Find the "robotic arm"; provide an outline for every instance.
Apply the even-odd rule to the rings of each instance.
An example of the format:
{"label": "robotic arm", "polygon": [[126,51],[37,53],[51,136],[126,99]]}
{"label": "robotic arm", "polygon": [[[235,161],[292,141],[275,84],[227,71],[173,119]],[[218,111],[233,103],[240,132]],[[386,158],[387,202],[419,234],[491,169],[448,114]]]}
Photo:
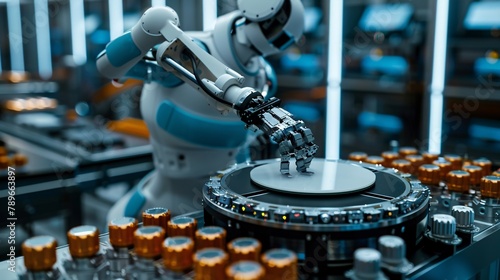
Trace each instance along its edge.
{"label": "robotic arm", "polygon": [[[155,57],[149,60],[155,60],[158,65],[176,76],[210,98],[209,102],[215,102],[217,108],[223,115],[231,110],[235,111],[247,127],[261,130],[270,136],[273,141],[279,143],[279,150],[281,157],[281,165],[280,170],[282,174],[289,175],[289,159],[295,156],[297,172],[305,174],[311,174],[307,170],[317,150],[311,130],[305,127],[303,121],[296,121],[289,112],[279,107],[280,101],[275,98],[265,101],[260,92],[250,87],[243,87],[244,77],[228,67],[202,49],[197,43],[180,29],[177,13],[169,7],[155,7],[147,10],[143,15],[140,21],[128,32],[109,43],[105,50],[97,57],[97,68],[105,76],[112,79],[121,79],[136,64],[145,57],[151,51]],[[159,44],[158,49],[152,49]]]}

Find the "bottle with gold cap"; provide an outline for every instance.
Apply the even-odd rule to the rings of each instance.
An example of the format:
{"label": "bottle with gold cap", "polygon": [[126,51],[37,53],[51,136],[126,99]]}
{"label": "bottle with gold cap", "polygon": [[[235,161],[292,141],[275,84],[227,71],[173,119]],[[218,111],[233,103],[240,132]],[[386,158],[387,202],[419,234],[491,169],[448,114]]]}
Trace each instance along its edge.
{"label": "bottle with gold cap", "polygon": [[499,169],[495,171],[491,174],[491,175],[495,176],[500,177],[500,169]]}
{"label": "bottle with gold cap", "polygon": [[482,177],[487,176],[491,174],[492,164],[492,163],[489,159],[482,157],[484,158],[478,158],[473,160],[472,164],[478,166],[482,168]]}
{"label": "bottle with gold cap", "polygon": [[208,248],[215,248],[226,249],[226,231],[224,228],[216,226],[207,226],[197,230],[195,234],[195,243],[197,250]]}
{"label": "bottle with gold cap", "polygon": [[176,236],[174,237],[169,237],[165,239],[162,245],[162,261],[163,265],[160,270],[161,279],[170,280],[183,280],[192,279],[194,275],[193,268],[193,257],[195,250],[195,246],[194,242],[191,238],[184,236]]}
{"label": "bottle with gold cap", "polygon": [[392,163],[393,161],[398,159],[399,158],[399,154],[398,152],[390,151],[386,151],[381,153],[381,157],[384,159],[383,166],[388,168],[392,167]]}
{"label": "bottle with gold cap", "polygon": [[134,264],[131,270],[132,279],[154,279],[159,277],[159,273],[155,262],[161,257],[162,249],[162,244],[165,238],[165,230],[159,226],[144,226],[137,229],[134,233],[134,249],[135,257]]}
{"label": "bottle with gold cap", "polygon": [[247,260],[258,261],[261,253],[262,246],[259,240],[249,237],[241,237],[235,239],[228,243],[227,248],[231,262],[234,262],[242,260]]}
{"label": "bottle with gold cap", "polygon": [[226,272],[227,280],[263,280],[265,276],[265,271],[263,267],[259,262],[253,261],[240,261],[233,263],[227,267]]}
{"label": "bottle with gold cap", "polygon": [[67,232],[68,246],[69,252],[71,256],[71,259],[64,261],[63,265],[68,275],[73,278],[78,279],[93,279],[93,277],[104,278],[106,274],[107,267],[104,255],[100,251],[99,231],[95,226],[89,225],[81,225],[83,226],[78,226],[71,229]]}
{"label": "bottle with gold cap", "polygon": [[110,278],[114,279],[118,278],[122,278],[127,275],[127,271],[133,263],[129,250],[133,247],[134,239],[134,232],[138,229],[138,224],[136,218],[126,217],[121,218],[114,219],[108,224],[109,238],[109,242],[112,247],[107,249],[105,254],[109,264]]}
{"label": "bottle with gold cap", "polygon": [[57,260],[56,257],[56,253],[57,241],[52,236],[36,236],[26,240],[22,245],[22,250],[24,265],[27,271],[19,274],[19,279],[63,279],[60,271],[55,266]]}
{"label": "bottle with gold cap", "polygon": [[431,163],[434,165],[439,166],[440,170],[440,181],[444,182],[448,173],[449,172],[453,170],[451,162],[448,161],[442,157],[439,157],[439,158]]}
{"label": "bottle with gold cap", "polygon": [[398,170],[399,172],[404,173],[410,173],[412,169],[412,167],[411,162],[405,159],[397,159],[392,161],[391,166],[392,167]]}
{"label": "bottle with gold cap", "polygon": [[162,227],[167,233],[167,225],[171,218],[171,214],[169,209],[161,207],[154,207],[152,208],[146,209],[142,214],[142,218],[143,226],[158,226]]}
{"label": "bottle with gold cap", "polygon": [[410,155],[408,155],[404,158],[409,161],[411,165],[410,173],[415,176],[418,176],[418,170],[420,166],[424,164],[424,160],[422,155],[414,154]]}
{"label": "bottle with gold cap", "polygon": [[472,201],[472,207],[475,213],[478,220],[484,221],[490,223],[496,223],[500,221],[500,216],[497,215],[496,210],[500,204],[500,177],[492,175],[488,175],[481,178],[480,187],[476,197],[474,197]]}
{"label": "bottle with gold cap", "polygon": [[489,176],[484,176],[481,180],[481,197],[484,199],[492,199],[499,200],[500,198],[500,177],[492,175],[487,175]]}
{"label": "bottle with gold cap", "polygon": [[442,192],[442,188],[440,185],[441,180],[440,167],[436,165],[432,164],[424,164],[419,167],[418,175],[418,179],[425,185],[430,189],[432,195],[435,196],[440,195]]}
{"label": "bottle with gold cap", "polygon": [[453,206],[460,205],[465,205],[471,201],[472,197],[469,191],[470,189],[470,175],[467,171],[461,170],[452,170],[447,174],[446,181],[446,187],[447,191],[439,198],[439,204],[445,211],[445,213],[449,213]]}
{"label": "bottle with gold cap", "polygon": [[167,230],[167,236],[171,237],[174,236],[185,236],[189,237],[194,240],[195,238],[195,233],[197,229],[197,222],[194,218],[186,216],[177,216],[168,221]]}
{"label": "bottle with gold cap", "polygon": [[384,164],[385,161],[383,157],[374,155],[370,156],[369,156],[365,159],[365,163],[366,162],[371,164],[380,165]]}
{"label": "bottle with gold cap", "polygon": [[368,156],[366,153],[362,152],[352,152],[348,155],[348,159],[353,161],[362,162],[366,160]]}
{"label": "bottle with gold cap", "polygon": [[196,252],[193,258],[194,264],[194,280],[220,280],[226,279],[226,275],[225,271],[229,261],[229,258],[227,254],[224,250],[217,248],[206,248]]}
{"label": "bottle with gold cap", "polygon": [[444,157],[445,160],[451,163],[451,166],[452,170],[461,170],[463,165],[463,159],[461,156],[454,154],[445,154]]}
{"label": "bottle with gold cap", "polygon": [[408,146],[403,147],[399,148],[398,153],[399,151],[400,158],[406,158],[408,156],[412,155],[416,155],[418,154],[418,150],[414,147]]}
{"label": "bottle with gold cap", "polygon": [[264,280],[279,279],[287,279],[294,280],[298,279],[298,259],[295,253],[287,249],[272,249],[265,252],[261,257],[261,262],[263,265],[266,272]]}
{"label": "bottle with gold cap", "polygon": [[479,187],[480,185],[483,172],[481,167],[480,166],[472,165],[463,165],[462,169],[470,174],[470,192],[474,193],[477,191],[479,191]]}
{"label": "bottle with gold cap", "polygon": [[427,151],[428,152],[423,152],[422,155],[424,162],[424,163],[428,164],[432,164],[432,162],[433,162],[439,158],[439,154]]}
{"label": "bottle with gold cap", "polygon": [[431,201],[430,206],[432,210],[430,211],[437,211],[439,207],[439,200],[442,194],[444,189],[444,185],[441,180],[440,167],[436,165],[432,164],[424,164],[419,167],[418,172],[418,179],[421,183],[429,188],[432,197]]}

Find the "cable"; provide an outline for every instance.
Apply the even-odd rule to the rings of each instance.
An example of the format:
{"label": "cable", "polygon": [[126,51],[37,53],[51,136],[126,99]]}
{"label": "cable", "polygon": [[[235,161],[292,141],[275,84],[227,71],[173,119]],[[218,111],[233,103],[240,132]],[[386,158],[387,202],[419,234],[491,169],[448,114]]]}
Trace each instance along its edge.
{"label": "cable", "polygon": [[205,85],[199,76],[198,71],[197,73],[198,67],[196,63],[195,58],[191,51],[186,50],[185,54],[188,56],[191,62],[193,70],[193,73],[198,84],[204,92],[217,101],[221,103],[231,107],[232,109],[235,105],[223,99],[218,96],[210,91]]}

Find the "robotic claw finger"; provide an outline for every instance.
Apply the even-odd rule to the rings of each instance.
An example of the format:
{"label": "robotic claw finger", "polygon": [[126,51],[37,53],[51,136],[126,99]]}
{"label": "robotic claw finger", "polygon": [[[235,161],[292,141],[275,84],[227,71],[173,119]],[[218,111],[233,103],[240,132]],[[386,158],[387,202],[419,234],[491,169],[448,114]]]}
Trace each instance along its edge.
{"label": "robotic claw finger", "polygon": [[279,107],[279,99],[273,98],[266,102],[262,102],[258,97],[252,101],[253,105],[240,113],[241,120],[248,125],[254,125],[270,136],[272,140],[279,144],[279,150],[281,158],[280,170],[281,174],[290,176],[289,167],[289,161],[291,157],[295,157],[296,161],[296,168],[299,173],[304,174],[312,174],[312,172],[307,171],[316,152],[318,147],[313,143],[314,139],[313,135],[310,129],[306,127],[301,120],[297,121],[293,119],[291,114],[285,110]]}

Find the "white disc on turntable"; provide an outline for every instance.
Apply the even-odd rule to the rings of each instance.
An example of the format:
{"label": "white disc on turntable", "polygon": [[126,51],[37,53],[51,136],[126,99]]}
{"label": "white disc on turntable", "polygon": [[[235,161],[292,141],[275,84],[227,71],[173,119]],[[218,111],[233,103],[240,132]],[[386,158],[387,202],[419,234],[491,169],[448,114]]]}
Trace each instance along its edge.
{"label": "white disc on turntable", "polygon": [[319,158],[314,158],[308,171],[314,172],[312,175],[300,174],[295,170],[295,160],[290,160],[290,176],[280,174],[280,161],[272,163],[258,166],[251,170],[250,177],[253,182],[261,187],[281,192],[310,195],[322,195],[345,194],[364,190],[373,186],[377,177],[372,171],[357,165],[345,162],[332,161]]}

